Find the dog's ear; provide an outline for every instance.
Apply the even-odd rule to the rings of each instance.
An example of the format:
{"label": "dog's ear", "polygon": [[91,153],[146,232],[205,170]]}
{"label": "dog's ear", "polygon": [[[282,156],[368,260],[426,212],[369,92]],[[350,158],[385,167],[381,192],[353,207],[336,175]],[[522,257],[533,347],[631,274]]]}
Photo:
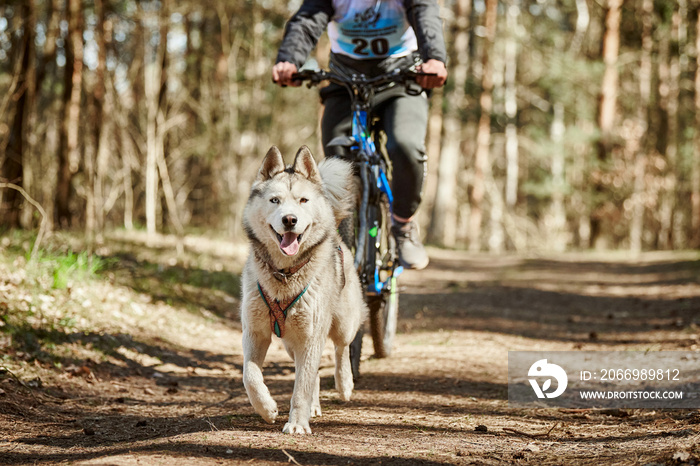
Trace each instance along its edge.
{"label": "dog's ear", "polygon": [[268,180],[285,169],[283,158],[278,148],[273,145],[269,150],[259,170],[255,181],[260,182]]}
{"label": "dog's ear", "polygon": [[309,148],[305,145],[303,145],[296,154],[294,162],[292,166],[293,171],[310,180],[320,183],[321,179],[319,174],[317,165],[313,156]]}

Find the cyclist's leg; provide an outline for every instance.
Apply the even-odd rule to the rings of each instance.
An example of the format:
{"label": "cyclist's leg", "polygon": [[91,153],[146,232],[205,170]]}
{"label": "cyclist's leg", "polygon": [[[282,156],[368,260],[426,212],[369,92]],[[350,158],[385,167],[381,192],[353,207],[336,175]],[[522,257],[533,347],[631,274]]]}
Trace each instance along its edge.
{"label": "cyclist's leg", "polygon": [[415,214],[421,201],[422,189],[425,174],[427,157],[425,147],[425,138],[427,129],[428,113],[428,101],[424,95],[414,96],[405,95],[391,99],[379,109],[383,128],[387,136],[386,149],[392,164],[394,181],[392,187],[394,197],[393,212],[395,216],[405,219],[409,219]]}
{"label": "cyclist's leg", "polygon": [[392,229],[397,239],[401,263],[404,267],[420,269],[428,265],[428,257],[420,240],[415,221],[411,221],[421,201],[423,182],[425,174],[427,158],[425,148],[425,141],[428,117],[428,101],[424,95],[414,96],[403,95],[389,100],[378,109],[382,120],[382,125],[387,137],[386,149],[392,163],[393,171],[392,189],[394,196],[393,210],[394,220],[398,220]]}
{"label": "cyclist's leg", "polygon": [[338,156],[342,157],[347,156],[343,147],[335,146],[329,147],[328,144],[332,139],[342,136],[350,136],[352,131],[352,124],[351,103],[346,91],[342,93],[334,93],[324,98],[324,110],[321,122],[322,142],[326,157]]}

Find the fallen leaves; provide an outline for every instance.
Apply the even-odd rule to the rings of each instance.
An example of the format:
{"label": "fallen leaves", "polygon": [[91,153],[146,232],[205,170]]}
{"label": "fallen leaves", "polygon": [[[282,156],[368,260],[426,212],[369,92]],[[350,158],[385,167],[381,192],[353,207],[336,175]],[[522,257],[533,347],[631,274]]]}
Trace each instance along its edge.
{"label": "fallen leaves", "polygon": [[78,366],[76,365],[71,365],[65,368],[66,373],[73,377],[82,377],[90,383],[96,383],[100,381],[95,375],[91,368],[86,364]]}

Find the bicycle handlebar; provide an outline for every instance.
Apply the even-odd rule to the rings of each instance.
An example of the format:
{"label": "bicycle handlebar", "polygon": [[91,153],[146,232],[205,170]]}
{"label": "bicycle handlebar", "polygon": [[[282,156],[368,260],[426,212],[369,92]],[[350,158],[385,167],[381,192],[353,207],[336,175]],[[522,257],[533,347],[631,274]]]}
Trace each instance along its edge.
{"label": "bicycle handlebar", "polygon": [[368,77],[363,74],[355,74],[351,76],[342,75],[331,71],[323,70],[303,70],[292,75],[292,81],[309,81],[309,86],[317,85],[326,80],[342,85],[358,88],[367,87],[377,88],[389,84],[395,83],[404,84],[412,82],[416,82],[416,78],[422,76],[437,76],[437,73],[426,73],[420,72],[410,69],[397,69],[387,73],[373,77]]}

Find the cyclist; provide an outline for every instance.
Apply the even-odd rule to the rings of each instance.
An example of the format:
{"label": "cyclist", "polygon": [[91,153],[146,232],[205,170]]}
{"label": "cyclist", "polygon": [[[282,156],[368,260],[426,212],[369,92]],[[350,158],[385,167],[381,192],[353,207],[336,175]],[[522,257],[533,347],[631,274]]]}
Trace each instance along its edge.
{"label": "cyclist", "polygon": [[[434,75],[417,77],[416,82],[426,90],[442,86],[447,78],[446,54],[438,5],[435,0],[304,0],[300,8],[288,22],[272,73],[273,81],[283,86],[297,86],[301,83],[293,81],[292,76],[303,64],[326,28],[331,44],[330,67],[346,75],[361,74],[372,77],[397,69],[403,69],[415,66],[417,71]],[[420,203],[426,166],[425,138],[427,129],[428,109],[427,95],[424,91],[419,95],[409,95],[404,86],[394,86],[374,96],[372,113],[379,118],[381,127],[387,136],[386,148],[393,167],[392,190],[394,194],[392,232],[397,240],[400,262],[406,268],[421,269],[427,266],[429,258],[421,242],[414,217]],[[343,156],[343,148],[327,145],[334,137],[351,135],[351,104],[347,91],[336,83],[321,89],[324,111],[321,123],[323,146],[327,156]]]}

